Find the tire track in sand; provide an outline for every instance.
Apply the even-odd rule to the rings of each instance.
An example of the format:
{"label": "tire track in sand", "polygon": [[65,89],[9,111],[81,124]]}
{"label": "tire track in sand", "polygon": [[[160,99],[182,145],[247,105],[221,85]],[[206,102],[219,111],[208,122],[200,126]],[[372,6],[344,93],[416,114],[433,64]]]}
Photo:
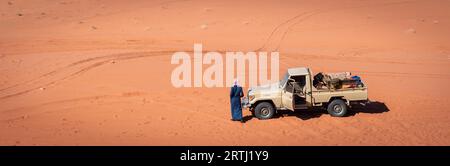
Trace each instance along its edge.
{"label": "tire track in sand", "polygon": [[[94,57],[81,60],[71,63],[65,66],[54,70],[39,76],[33,79],[28,80],[0,90],[1,93],[0,100],[9,98],[25,94],[51,85],[55,85],[60,82],[82,74],[88,71],[111,62],[114,61],[125,60],[129,60],[133,59],[150,57],[167,55],[169,53],[173,53],[173,51],[155,51],[153,52],[141,52],[125,53]],[[8,92],[5,91],[12,91]]]}
{"label": "tire track in sand", "polygon": [[350,9],[366,8],[375,7],[382,7],[394,5],[406,4],[414,2],[417,2],[417,0],[404,0],[406,1],[389,2],[376,4],[364,5],[358,5],[345,7],[333,8],[321,9],[317,9],[301,13],[290,18],[275,27],[269,35],[268,37],[261,47],[255,50],[255,52],[262,51],[268,51],[270,52],[275,51],[279,51],[282,42],[290,31],[291,31],[293,27],[303,22],[316,15],[326,13]]}
{"label": "tire track in sand", "polygon": [[[450,79],[450,74],[440,73],[436,73],[418,72],[398,71],[378,71],[358,70],[352,70],[353,73],[365,74],[366,75],[381,77],[409,77],[413,76],[422,78],[439,79]],[[280,62],[287,66],[295,66],[296,62],[296,59],[290,56],[285,56],[286,59],[285,62]],[[326,56],[326,59],[330,59],[338,61],[351,61],[353,60],[344,59],[334,58],[330,56]],[[390,61],[373,61],[373,60],[370,62],[375,63],[395,64],[397,64]],[[340,72],[338,71],[334,71],[330,71],[327,72]],[[352,61],[355,62],[360,62],[358,61]],[[415,64],[411,64],[409,65],[413,65]]]}
{"label": "tire track in sand", "polygon": [[[55,85],[60,82],[80,75],[93,69],[109,63],[114,61],[127,60],[150,57],[170,55],[174,53],[181,51],[191,53],[194,51],[192,50],[166,50],[164,51],[133,52],[116,54],[102,56],[98,56],[84,59],[73,62],[65,66],[58,68],[32,79],[19,83],[13,85],[5,88],[0,89],[0,100],[22,95],[48,86]],[[209,50],[204,50],[204,52],[209,52]]]}

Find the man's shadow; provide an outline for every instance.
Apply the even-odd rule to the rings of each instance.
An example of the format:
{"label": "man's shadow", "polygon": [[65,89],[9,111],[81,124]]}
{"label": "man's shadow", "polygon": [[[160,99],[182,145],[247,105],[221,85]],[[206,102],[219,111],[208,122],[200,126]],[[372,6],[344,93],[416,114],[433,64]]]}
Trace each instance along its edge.
{"label": "man's shadow", "polygon": [[[315,118],[318,118],[325,114],[329,115],[326,109],[318,108],[313,108],[315,109],[299,110],[292,111],[288,110],[278,110],[276,114],[272,118],[275,119],[286,117],[296,117],[303,120],[307,120]],[[345,117],[350,117],[360,113],[377,114],[386,112],[390,111],[389,109],[384,103],[380,102],[371,102],[364,105],[357,104],[353,105],[352,106],[348,111]],[[254,116],[250,115],[246,115],[248,116],[243,117],[244,122],[246,122],[254,118]]]}

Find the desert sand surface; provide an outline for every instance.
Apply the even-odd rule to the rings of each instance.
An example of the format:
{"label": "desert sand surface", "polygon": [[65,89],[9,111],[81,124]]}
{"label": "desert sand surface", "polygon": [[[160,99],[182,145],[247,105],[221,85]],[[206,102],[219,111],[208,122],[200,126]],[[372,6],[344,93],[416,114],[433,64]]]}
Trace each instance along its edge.
{"label": "desert sand surface", "polygon": [[[287,0],[283,1],[271,0],[222,1],[190,0],[0,0],[0,145],[243,145],[450,145],[450,17],[450,1],[446,0]],[[173,52],[192,50],[194,43],[202,43],[204,50],[217,51],[280,51],[280,74],[290,67],[307,66],[315,72],[320,71],[328,72],[349,71],[360,76],[369,88],[369,99],[379,103],[364,107],[353,108],[349,116],[338,118],[332,117],[323,111],[307,111],[285,112],[271,120],[259,120],[250,116],[250,112],[244,109],[245,123],[232,122],[230,113],[229,88],[174,88],[171,83],[171,72],[177,66],[170,63]]]}

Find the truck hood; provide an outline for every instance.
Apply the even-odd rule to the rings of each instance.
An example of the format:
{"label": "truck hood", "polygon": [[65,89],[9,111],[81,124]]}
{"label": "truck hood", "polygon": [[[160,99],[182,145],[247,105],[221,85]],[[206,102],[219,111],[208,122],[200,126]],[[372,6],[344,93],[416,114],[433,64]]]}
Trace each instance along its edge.
{"label": "truck hood", "polygon": [[278,82],[276,83],[270,84],[258,86],[249,88],[249,94],[265,94],[276,93],[280,91],[280,86],[279,88],[280,83]]}

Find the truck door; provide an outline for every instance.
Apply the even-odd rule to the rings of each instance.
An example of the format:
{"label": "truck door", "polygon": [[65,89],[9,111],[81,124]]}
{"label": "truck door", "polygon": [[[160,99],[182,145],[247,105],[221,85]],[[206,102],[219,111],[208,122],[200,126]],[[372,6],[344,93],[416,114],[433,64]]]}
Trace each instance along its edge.
{"label": "truck door", "polygon": [[293,83],[293,89],[294,87],[293,96],[293,108],[296,109],[307,109],[308,107],[308,101],[306,93],[306,75],[300,75],[293,77],[293,78],[296,82]]}
{"label": "truck door", "polygon": [[289,80],[286,84],[282,91],[282,95],[281,96],[282,100],[282,104],[284,108],[291,110],[293,110],[293,89],[292,80]]}
{"label": "truck door", "polygon": [[309,106],[314,106],[312,92],[313,91],[312,86],[313,86],[312,83],[311,74],[307,75],[306,78],[305,87],[304,91],[305,89],[306,104]]}

